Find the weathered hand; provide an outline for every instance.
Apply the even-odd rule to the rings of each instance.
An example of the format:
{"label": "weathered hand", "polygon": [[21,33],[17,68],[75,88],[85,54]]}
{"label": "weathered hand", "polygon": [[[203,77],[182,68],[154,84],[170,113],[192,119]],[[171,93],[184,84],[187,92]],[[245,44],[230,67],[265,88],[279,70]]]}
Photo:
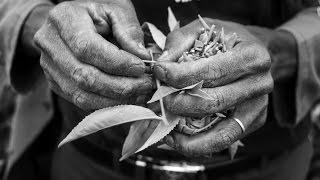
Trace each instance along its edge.
{"label": "weathered hand", "polygon": [[[268,93],[270,93],[273,87],[273,81],[270,71],[271,62],[269,53],[262,43],[245,29],[245,27],[239,24],[210,19],[206,19],[208,24],[214,24],[219,27],[224,27],[226,33],[236,32],[241,40],[231,50],[211,57],[194,61],[179,63],[175,62],[182,54],[193,46],[194,40],[198,37],[202,27],[200,23],[196,21],[169,34],[166,43],[166,51],[159,59],[160,62],[155,65],[154,72],[157,78],[171,86],[179,88],[204,80],[204,89],[208,94],[212,96],[213,100],[202,99],[185,94],[172,95],[165,98],[165,104],[167,109],[172,112],[184,116],[199,116],[208,115],[235,107],[234,114],[211,129],[205,132],[192,136],[187,136],[176,132],[169,136],[165,139],[168,144],[183,153],[189,155],[205,155],[215,152],[221,151],[237,140],[261,127],[265,123],[268,101]],[[239,125],[232,117],[240,119],[244,126],[247,132],[243,133]]]}
{"label": "weathered hand", "polygon": [[[97,0],[95,1],[80,1],[66,2],[59,4],[50,11],[48,19],[45,23],[35,35],[35,41],[41,50],[41,58],[40,63],[50,84],[52,89],[58,94],[79,107],[85,110],[91,110],[126,103],[136,96],[150,92],[153,86],[151,77],[145,74],[145,66],[141,59],[144,58],[150,58],[148,52],[144,47],[143,40],[143,34],[136,16],[134,8],[129,0],[123,0],[115,1],[109,0],[101,1]],[[111,35],[119,45],[121,49],[103,38]]]}
{"label": "weathered hand", "polygon": [[170,33],[167,38],[165,51],[159,59],[159,63],[155,64],[154,71],[155,76],[163,82],[173,87],[180,88],[188,86],[204,80],[204,86],[203,90],[207,92],[215,100],[207,100],[183,94],[172,96],[165,98],[165,102],[167,109],[177,114],[186,116],[199,116],[207,114],[212,114],[229,108],[248,100],[271,92],[273,85],[273,81],[270,71],[271,62],[269,54],[266,48],[262,45],[260,41],[248,32],[242,25],[234,23],[215,20],[210,19],[206,19],[208,24],[214,24],[219,27],[223,26],[226,33],[236,32],[240,38],[240,42],[236,44],[234,48],[225,53],[221,53],[211,57],[198,60],[180,63],[175,62],[181,56],[184,51],[188,51],[201,31],[202,26],[199,21],[195,21],[181,28]]}

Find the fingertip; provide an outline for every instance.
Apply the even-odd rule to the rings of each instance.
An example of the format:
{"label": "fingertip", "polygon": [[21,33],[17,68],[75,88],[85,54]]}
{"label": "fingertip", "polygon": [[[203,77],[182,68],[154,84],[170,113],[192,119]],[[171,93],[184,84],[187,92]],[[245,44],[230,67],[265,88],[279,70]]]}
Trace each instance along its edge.
{"label": "fingertip", "polygon": [[144,44],[145,43],[139,42],[137,42],[136,47],[137,45],[136,54],[136,55],[142,59],[150,59],[152,58],[150,54],[149,50],[147,50]]}

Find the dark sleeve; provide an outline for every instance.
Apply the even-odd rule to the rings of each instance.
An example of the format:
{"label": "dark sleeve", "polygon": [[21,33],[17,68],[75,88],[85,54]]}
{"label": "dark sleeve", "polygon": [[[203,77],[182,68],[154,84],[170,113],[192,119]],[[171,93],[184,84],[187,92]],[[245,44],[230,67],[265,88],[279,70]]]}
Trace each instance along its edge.
{"label": "dark sleeve", "polygon": [[[13,61],[16,56],[17,52],[17,48],[19,39],[19,35],[22,28],[27,17],[34,8],[38,6],[45,5],[51,5],[51,2],[48,0],[2,0],[0,3],[0,94],[5,86],[13,86],[14,88],[14,83],[12,79],[12,67]],[[24,60],[22,56],[20,60]],[[25,77],[29,76],[26,73]]]}
{"label": "dark sleeve", "polygon": [[[298,48],[298,57],[297,74],[295,94],[295,100],[296,119],[294,120],[295,124],[299,123],[312,109],[320,99],[320,18],[317,12],[317,7],[313,7],[304,10],[299,13],[293,18],[281,26],[279,29],[291,32],[296,39]],[[281,112],[275,111],[278,120],[283,120],[283,113],[289,113],[287,112]],[[274,103],[275,110],[283,104],[279,103]]]}

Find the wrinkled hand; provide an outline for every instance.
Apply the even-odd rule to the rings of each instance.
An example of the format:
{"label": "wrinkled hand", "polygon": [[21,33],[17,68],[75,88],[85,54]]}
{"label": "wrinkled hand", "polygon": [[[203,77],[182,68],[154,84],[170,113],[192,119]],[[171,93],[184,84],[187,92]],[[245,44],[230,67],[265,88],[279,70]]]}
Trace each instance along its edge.
{"label": "wrinkled hand", "polygon": [[165,104],[167,109],[172,112],[184,116],[199,116],[208,115],[235,107],[233,117],[240,119],[247,131],[243,134],[241,128],[237,122],[230,117],[208,131],[192,136],[187,136],[176,132],[169,136],[165,139],[168,144],[185,154],[190,155],[204,155],[220,151],[224,149],[237,140],[260,127],[264,124],[266,117],[268,98],[267,94],[271,92],[273,87],[273,81],[270,71],[271,62],[269,53],[262,43],[245,29],[245,27],[239,24],[209,19],[205,19],[209,25],[214,24],[219,28],[224,27],[226,34],[235,32],[240,38],[240,42],[236,44],[234,48],[229,51],[207,58],[201,59],[196,61],[179,63],[175,62],[182,54],[193,46],[194,40],[198,37],[202,27],[199,21],[195,21],[181,28],[170,33],[167,38],[165,51],[159,59],[160,62],[155,65],[154,72],[157,78],[169,85],[178,88],[184,87],[198,82],[204,79],[204,86],[203,90],[212,96],[213,100],[209,100],[195,97],[184,94],[173,95],[165,98]]}
{"label": "wrinkled hand", "polygon": [[[58,94],[79,107],[85,110],[92,110],[101,108],[130,102],[136,96],[150,92],[153,86],[151,77],[145,74],[145,66],[141,59],[144,58],[150,58],[148,52],[144,47],[143,40],[143,34],[136,16],[134,8],[129,0],[114,1],[110,0],[100,1],[80,1],[66,2],[59,4],[50,11],[48,19],[36,34],[34,40],[41,50],[41,58],[40,63],[52,89]],[[111,35],[119,45],[121,49],[104,38]]]}

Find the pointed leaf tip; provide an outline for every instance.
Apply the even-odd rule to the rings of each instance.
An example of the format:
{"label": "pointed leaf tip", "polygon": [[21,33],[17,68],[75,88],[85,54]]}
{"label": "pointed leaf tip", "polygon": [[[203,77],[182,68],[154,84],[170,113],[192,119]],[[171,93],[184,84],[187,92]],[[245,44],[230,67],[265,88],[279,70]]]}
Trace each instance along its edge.
{"label": "pointed leaf tip", "polygon": [[180,27],[176,27],[179,26],[179,23],[176,18],[170,7],[168,7],[168,24],[170,31],[172,31]]}
{"label": "pointed leaf tip", "polygon": [[159,47],[163,50],[165,46],[166,38],[166,37],[156,26],[152,24],[147,22],[146,24],[147,26],[148,27],[153,39]]}

